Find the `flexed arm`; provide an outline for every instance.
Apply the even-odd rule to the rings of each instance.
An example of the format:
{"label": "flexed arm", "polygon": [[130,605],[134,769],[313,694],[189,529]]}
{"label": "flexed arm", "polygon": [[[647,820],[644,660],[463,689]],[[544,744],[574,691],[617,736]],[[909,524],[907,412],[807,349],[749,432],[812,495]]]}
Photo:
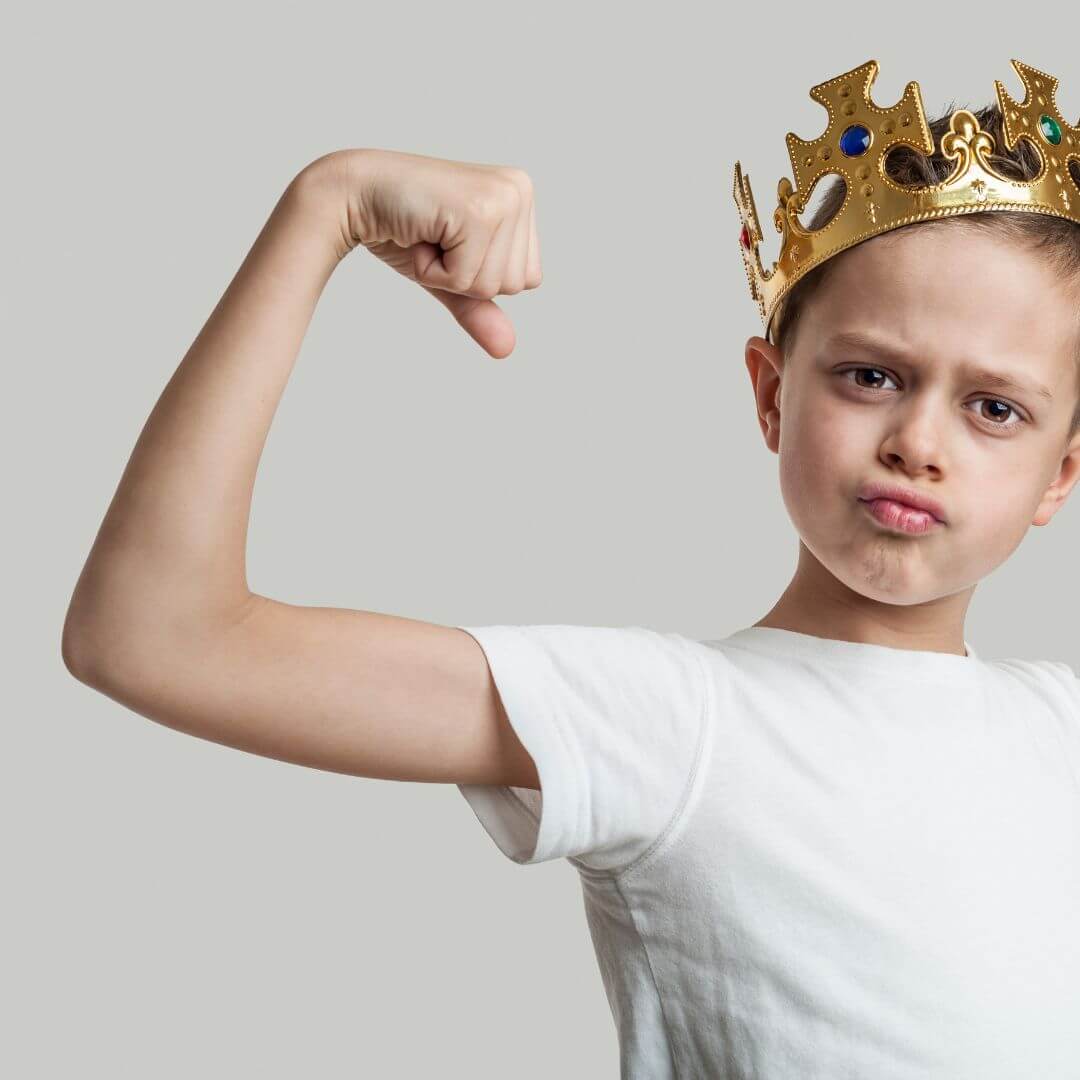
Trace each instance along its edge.
{"label": "flexed arm", "polygon": [[440,299],[461,326],[493,355],[507,354],[514,332],[492,297],[540,284],[531,190],[522,171],[384,151],[348,150],[315,161],[290,182],[233,280],[164,390],[144,426],[73,593],[64,628],[61,654],[73,675],[142,714],[182,731],[269,756],[359,775],[467,782],[536,782],[536,769],[509,727],[478,643],[460,629],[374,612],[290,605],[251,593],[246,580],[245,551],[252,490],[265,438],[321,292],[341,257],[360,244]]}
{"label": "flexed arm", "polygon": [[77,583],[63,632],[65,661],[77,671],[89,664],[128,662],[139,649],[168,635],[195,632],[208,620],[240,618],[250,603],[245,564],[247,530],[255,477],[266,437],[322,290],[338,262],[328,213],[333,204],[319,193],[323,173],[310,168],[299,174],[283,193],[236,274],[166,386],[143,427]]}

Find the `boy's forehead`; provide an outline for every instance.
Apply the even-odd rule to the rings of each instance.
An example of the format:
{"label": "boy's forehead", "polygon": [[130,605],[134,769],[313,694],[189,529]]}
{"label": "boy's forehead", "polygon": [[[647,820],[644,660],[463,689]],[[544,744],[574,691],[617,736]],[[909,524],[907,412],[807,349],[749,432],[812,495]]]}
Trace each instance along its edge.
{"label": "boy's forehead", "polygon": [[822,285],[809,314],[814,330],[804,340],[823,342],[838,332],[863,332],[901,343],[913,353],[1018,365],[1055,382],[1062,362],[1073,363],[1077,337],[1077,313],[1073,295],[1048,264],[1028,249],[1012,246],[997,237],[950,223],[938,228],[916,227],[872,238],[841,253]]}

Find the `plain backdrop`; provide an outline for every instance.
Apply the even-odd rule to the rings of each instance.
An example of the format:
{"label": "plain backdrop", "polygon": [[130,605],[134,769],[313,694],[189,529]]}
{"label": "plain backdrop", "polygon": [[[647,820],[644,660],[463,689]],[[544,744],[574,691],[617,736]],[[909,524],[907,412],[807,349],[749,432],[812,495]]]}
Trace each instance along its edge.
{"label": "plain backdrop", "polygon": [[[303,4],[26,4],[6,16],[0,77],[4,110],[2,255],[5,695],[2,1073],[15,1078],[616,1077],[618,1048],[573,868],[565,862],[519,867],[501,855],[455,787],[343,776],[254,756],[157,725],[71,678],[62,663],[59,637],[73,587],[144,421],[290,180],[311,159],[349,145],[524,167],[534,181],[544,280],[541,288],[497,300],[514,320],[519,344],[507,360],[490,359],[433,298],[360,249],[341,263],[324,292],[269,435],[257,479],[247,555],[250,587],[291,603],[372,609],[441,623],[635,624],[717,639],[762,617],[793,574],[797,543],[757,421],[743,347],[762,327],[739,259],[734,160],[751,176],[770,263],[777,179],[792,175],[783,136],[818,137],[827,118],[808,88],[873,58],[882,64],[873,97],[889,106],[917,79],[927,111],[993,101],[995,77],[1022,98],[1012,56],[1061,77],[1058,104],[1067,119],[1080,113],[1075,11],[1008,25],[946,6],[915,20],[792,5]],[[965,633],[980,654],[1080,661],[1076,627],[1078,508],[1069,504],[977,589]]]}

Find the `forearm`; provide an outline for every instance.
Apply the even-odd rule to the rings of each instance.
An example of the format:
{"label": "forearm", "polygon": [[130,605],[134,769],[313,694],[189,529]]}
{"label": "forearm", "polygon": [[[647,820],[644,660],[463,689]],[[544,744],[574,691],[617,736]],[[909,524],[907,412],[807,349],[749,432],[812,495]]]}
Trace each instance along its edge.
{"label": "forearm", "polygon": [[170,633],[196,631],[209,620],[235,618],[250,600],[245,561],[247,531],[254,480],[268,431],[323,288],[343,254],[339,216],[324,175],[308,168],[288,186],[225,292],[161,394],[138,439],[75,588],[64,630],[64,651],[100,657]]}

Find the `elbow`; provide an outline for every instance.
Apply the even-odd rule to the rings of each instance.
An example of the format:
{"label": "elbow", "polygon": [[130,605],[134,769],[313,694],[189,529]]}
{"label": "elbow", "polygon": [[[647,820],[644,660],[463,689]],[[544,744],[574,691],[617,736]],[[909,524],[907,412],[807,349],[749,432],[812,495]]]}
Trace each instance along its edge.
{"label": "elbow", "polygon": [[99,689],[104,685],[104,680],[114,673],[117,644],[127,640],[122,634],[123,628],[107,616],[73,602],[67,613],[61,635],[61,658],[68,672],[78,681]]}
{"label": "elbow", "polygon": [[93,632],[81,625],[73,610],[69,609],[62,631],[61,642],[61,658],[68,672],[78,681],[89,684],[95,680],[94,672],[97,668],[94,652]]}
{"label": "elbow", "polygon": [[70,674],[81,683],[93,684],[99,667],[102,638],[109,623],[103,612],[106,606],[102,602],[102,590],[95,587],[95,580],[90,571],[88,562],[82,572],[69,601],[62,630],[60,648],[62,661]]}
{"label": "elbow", "polygon": [[132,619],[132,605],[99,588],[93,589],[81,580],[69,603],[61,635],[61,657],[69,673],[79,681],[98,689],[103,688],[103,681],[116,675],[122,659],[133,651],[135,644],[147,637],[146,618]]}

